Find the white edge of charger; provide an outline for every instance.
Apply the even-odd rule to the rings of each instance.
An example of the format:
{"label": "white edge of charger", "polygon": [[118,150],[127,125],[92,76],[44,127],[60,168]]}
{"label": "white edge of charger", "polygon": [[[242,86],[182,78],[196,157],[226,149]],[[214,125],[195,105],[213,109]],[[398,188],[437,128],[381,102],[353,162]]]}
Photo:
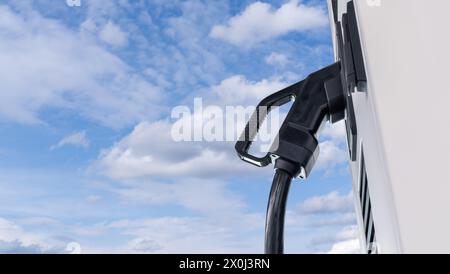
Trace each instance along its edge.
{"label": "white edge of charger", "polygon": [[[447,29],[449,18],[450,0],[354,0],[367,78],[367,92],[353,92],[353,97],[358,135],[357,140],[358,148],[356,161],[350,163],[362,252],[367,252],[359,193],[362,159],[365,163],[376,234],[376,253],[450,253],[450,107],[450,93],[447,82],[450,62],[450,36]],[[333,41],[336,56],[335,28],[331,4],[331,0],[328,0]],[[338,0],[338,15],[339,21],[346,10],[346,4],[350,0]]]}

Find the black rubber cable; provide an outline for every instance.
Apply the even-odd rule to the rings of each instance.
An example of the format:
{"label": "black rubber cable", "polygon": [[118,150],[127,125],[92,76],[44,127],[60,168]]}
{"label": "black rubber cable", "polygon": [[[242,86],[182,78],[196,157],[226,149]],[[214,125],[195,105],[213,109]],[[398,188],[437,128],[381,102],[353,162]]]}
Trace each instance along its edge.
{"label": "black rubber cable", "polygon": [[269,198],[266,216],[265,239],[265,254],[283,254],[284,244],[284,223],[287,199],[292,177],[289,173],[281,169],[277,169],[274,176]]}

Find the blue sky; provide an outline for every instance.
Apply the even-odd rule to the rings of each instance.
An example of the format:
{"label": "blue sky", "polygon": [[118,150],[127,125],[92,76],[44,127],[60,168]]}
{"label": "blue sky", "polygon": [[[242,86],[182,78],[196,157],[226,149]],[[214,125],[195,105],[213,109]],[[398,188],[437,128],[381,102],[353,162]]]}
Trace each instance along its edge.
{"label": "blue sky", "polygon": [[[266,95],[301,79],[311,72],[333,62],[333,57],[326,1],[143,1],[119,0],[115,1],[81,0],[79,7],[69,7],[64,0],[52,1],[48,0],[30,1],[1,1],[0,10],[0,253],[35,252],[66,253],[68,243],[77,243],[85,253],[235,253],[262,252],[265,207],[273,170],[249,167],[235,156],[232,142],[174,142],[170,137],[172,109],[180,104],[192,107],[194,97],[202,97],[205,103],[221,106],[255,104]],[[315,252],[354,252],[358,247],[344,131],[341,123],[326,128],[321,137],[321,155],[314,172],[307,182],[295,182],[290,193],[286,230],[286,251],[292,253]]]}

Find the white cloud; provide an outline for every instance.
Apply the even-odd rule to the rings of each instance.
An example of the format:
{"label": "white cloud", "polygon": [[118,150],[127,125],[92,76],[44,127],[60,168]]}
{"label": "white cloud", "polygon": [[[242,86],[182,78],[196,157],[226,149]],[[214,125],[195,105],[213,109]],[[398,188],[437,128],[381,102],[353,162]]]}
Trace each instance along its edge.
{"label": "white cloud", "polygon": [[361,253],[360,242],[358,236],[358,230],[356,226],[351,226],[345,228],[337,234],[334,238],[335,242],[327,253],[334,254],[357,254]]}
{"label": "white cloud", "polygon": [[76,114],[114,128],[121,127],[152,116],[156,112],[161,109],[158,104],[161,97],[160,90],[146,81],[120,59],[102,48],[93,40],[84,37],[79,33],[70,30],[55,20],[43,18],[38,12],[26,10],[18,14],[8,7],[1,5],[0,10],[0,69],[0,116],[15,121],[25,123],[42,123],[39,112],[46,108],[64,108],[72,111]]}
{"label": "white cloud", "polygon": [[265,58],[265,62],[270,65],[275,66],[284,66],[289,63],[289,59],[288,58],[285,54],[274,52],[273,52]]}
{"label": "white cloud", "polygon": [[204,215],[208,215],[213,217],[218,216],[222,219],[235,214],[245,207],[245,204],[240,197],[236,195],[227,188],[227,184],[219,180],[185,179],[178,179],[172,183],[163,183],[147,181],[143,181],[135,183],[127,183],[126,186],[110,188],[110,190],[120,195],[124,200],[132,203],[136,203],[156,205],[179,205],[185,208]]}
{"label": "white cloud", "polygon": [[98,237],[105,233],[107,230],[106,224],[102,223],[97,223],[99,224],[88,225],[90,226],[75,225],[71,225],[70,229],[75,235],[80,236]]}
{"label": "white cloud", "polygon": [[133,132],[109,149],[102,152],[94,168],[101,171],[104,174],[115,179],[123,179],[150,178],[156,176],[166,178],[189,177],[202,178],[206,177],[211,178],[221,178],[249,170],[248,165],[240,161],[234,152],[233,144],[222,142],[176,142],[172,140],[171,133],[172,124],[166,121],[159,121],[154,123],[144,122],[139,124],[134,128]]}
{"label": "white cloud", "polygon": [[64,137],[56,144],[51,146],[51,150],[57,149],[67,145],[77,146],[79,147],[88,148],[90,143],[85,131],[80,131],[82,132],[77,132]]}
{"label": "white cloud", "polygon": [[164,248],[162,246],[158,244],[157,240],[156,240],[149,238],[135,238],[128,243],[128,245],[127,249],[128,249],[133,253],[138,253],[136,254],[144,253],[142,254],[156,252]]}
{"label": "white cloud", "polygon": [[256,220],[250,216],[244,215],[238,215],[239,222],[234,221],[222,222],[216,219],[201,218],[195,217],[165,217],[149,219],[125,220],[121,220],[108,224],[111,229],[119,229],[132,238],[122,249],[123,252],[134,253],[201,253],[205,254],[212,253],[262,253],[262,241],[264,222],[263,218],[257,218],[258,225],[256,229],[253,222]]}
{"label": "white cloud", "polygon": [[90,195],[86,197],[86,201],[89,203],[97,203],[102,200],[102,197],[98,195]]}
{"label": "white cloud", "polygon": [[100,39],[109,44],[113,46],[120,47],[124,46],[128,43],[127,35],[120,27],[111,21],[108,21],[103,27],[100,31],[99,35]]}
{"label": "white cloud", "polygon": [[45,236],[32,233],[26,231],[16,223],[12,221],[6,219],[0,218],[0,253],[26,254],[35,253],[63,253],[63,248],[64,244],[59,241],[52,240]]}
{"label": "white cloud", "polygon": [[0,240],[0,254],[42,254],[47,252],[40,246],[36,244],[26,245],[22,243],[22,242],[18,240],[8,241],[4,241]]}
{"label": "white cloud", "polygon": [[[309,223],[312,227],[331,226],[343,226],[354,225],[356,221],[356,219],[355,212],[351,211],[347,213],[337,211],[339,212],[331,213],[332,215],[315,214],[316,215],[314,219],[309,222]],[[311,216],[313,215],[304,212],[302,216]]]}
{"label": "white cloud", "polygon": [[321,133],[321,137],[323,137],[328,140],[330,140],[337,144],[346,144],[347,140],[347,135],[344,121],[340,121],[339,123],[333,124],[327,123],[326,127],[324,129]]}
{"label": "white cloud", "polygon": [[303,202],[300,206],[300,212],[304,214],[322,214],[339,213],[343,213],[354,212],[353,198],[353,194],[351,193],[344,195],[339,194],[336,190],[324,196],[317,196],[309,198]]}
{"label": "white cloud", "polygon": [[332,247],[328,252],[330,254],[360,254],[361,252],[360,247],[360,243],[358,239],[350,239],[352,240],[348,240],[335,243]]}
{"label": "white cloud", "polygon": [[317,253],[321,253],[325,250],[326,253],[330,253],[351,254],[360,252],[359,248],[360,244],[359,243],[358,230],[356,225],[351,225],[341,228],[336,234],[336,230],[330,233],[324,233],[313,235],[311,238],[310,244],[316,248]]}
{"label": "white cloud", "polygon": [[[156,5],[162,9],[176,10],[176,12],[170,12],[164,20],[164,24],[158,24],[158,20],[154,20],[154,24],[144,27],[145,31],[139,34],[132,33],[133,44],[138,43],[135,47],[141,49],[136,61],[144,63],[149,69],[152,81],[171,84],[171,92],[186,94],[191,86],[194,91],[205,84],[212,84],[217,82],[227,70],[222,57],[222,49],[207,37],[211,27],[222,15],[229,3],[222,1],[157,1]],[[156,19],[160,12],[151,12]],[[133,6],[138,6],[137,1],[133,1]]]}
{"label": "white cloud", "polygon": [[27,217],[25,218],[20,219],[16,222],[19,223],[21,225],[43,225],[47,226],[54,225],[58,225],[59,223],[58,221],[52,218],[46,217]]}
{"label": "white cloud", "polygon": [[216,100],[226,105],[256,106],[259,102],[263,98],[286,87],[288,84],[280,78],[268,79],[263,79],[259,81],[254,81],[248,80],[244,75],[234,75],[224,80],[219,84],[212,87],[212,92],[217,96]]}
{"label": "white cloud", "polygon": [[316,170],[320,170],[325,171],[325,175],[330,175],[331,173],[336,171],[335,167],[347,163],[349,159],[347,146],[347,142],[345,125],[346,124],[342,121],[335,124],[326,123],[323,130],[320,134],[320,141],[319,145],[320,151],[320,155],[316,163]]}
{"label": "white cloud", "polygon": [[20,239],[21,242],[26,246],[34,245],[40,241],[40,237],[30,234],[26,233],[16,224],[15,223],[5,219],[1,218],[0,219],[0,240],[3,241],[11,242]]}
{"label": "white cloud", "polygon": [[[309,238],[307,243],[302,244],[308,246],[309,252],[327,252],[331,249],[333,245],[337,244],[335,250],[340,249],[342,253],[353,252],[351,248],[344,250],[338,243],[354,240],[358,238],[358,232],[356,224],[356,218],[353,203],[353,197],[351,193],[347,195],[342,195],[337,192],[332,192],[325,195],[308,198],[300,204],[296,206],[296,210],[287,212],[286,225],[287,232],[291,235],[296,235],[299,233],[306,233],[305,237]],[[359,242],[356,240],[356,248]],[[305,230],[305,227],[310,228]]]}
{"label": "white cloud", "polygon": [[346,163],[348,160],[348,154],[347,150],[343,148],[340,145],[333,141],[324,141],[319,144],[320,151],[320,155],[316,163],[317,169],[325,170],[329,173],[334,171],[334,167],[340,164]]}
{"label": "white cloud", "polygon": [[211,37],[221,39],[235,45],[245,47],[250,47],[260,42],[295,31],[306,31],[322,27],[326,25],[328,21],[326,12],[322,8],[314,6],[309,6],[302,4],[297,0],[291,0],[277,9],[275,9],[269,4],[261,2],[256,2],[249,5],[242,13],[231,18],[226,24],[214,26],[210,34]]}

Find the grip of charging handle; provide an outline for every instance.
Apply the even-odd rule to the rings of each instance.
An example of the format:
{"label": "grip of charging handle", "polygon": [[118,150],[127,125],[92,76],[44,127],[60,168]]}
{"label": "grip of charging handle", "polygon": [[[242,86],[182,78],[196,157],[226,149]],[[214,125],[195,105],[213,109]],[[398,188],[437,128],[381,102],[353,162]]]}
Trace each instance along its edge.
{"label": "grip of charging handle", "polygon": [[[317,159],[319,152],[317,136],[322,124],[328,120],[335,122],[345,118],[345,100],[340,73],[341,69],[340,61],[310,75],[304,80],[265,98],[258,106],[246,127],[244,132],[235,147],[240,158],[249,163],[262,167],[269,165],[272,161],[272,155],[276,159],[280,158],[294,166],[290,171],[294,177],[308,177]],[[279,131],[278,136],[267,154],[263,157],[257,157],[249,154],[249,149],[262,123],[272,108],[286,104],[291,98],[295,98],[294,102]]]}
{"label": "grip of charging handle", "polygon": [[273,108],[281,106],[291,101],[296,94],[297,87],[301,86],[303,82],[300,82],[266,97],[259,103],[246,126],[244,131],[235,146],[238,156],[243,160],[249,163],[260,167],[264,167],[268,165],[272,162],[271,157],[271,153],[269,152],[263,157],[258,157],[250,154],[249,150],[253,142],[256,135],[267,116]]}

